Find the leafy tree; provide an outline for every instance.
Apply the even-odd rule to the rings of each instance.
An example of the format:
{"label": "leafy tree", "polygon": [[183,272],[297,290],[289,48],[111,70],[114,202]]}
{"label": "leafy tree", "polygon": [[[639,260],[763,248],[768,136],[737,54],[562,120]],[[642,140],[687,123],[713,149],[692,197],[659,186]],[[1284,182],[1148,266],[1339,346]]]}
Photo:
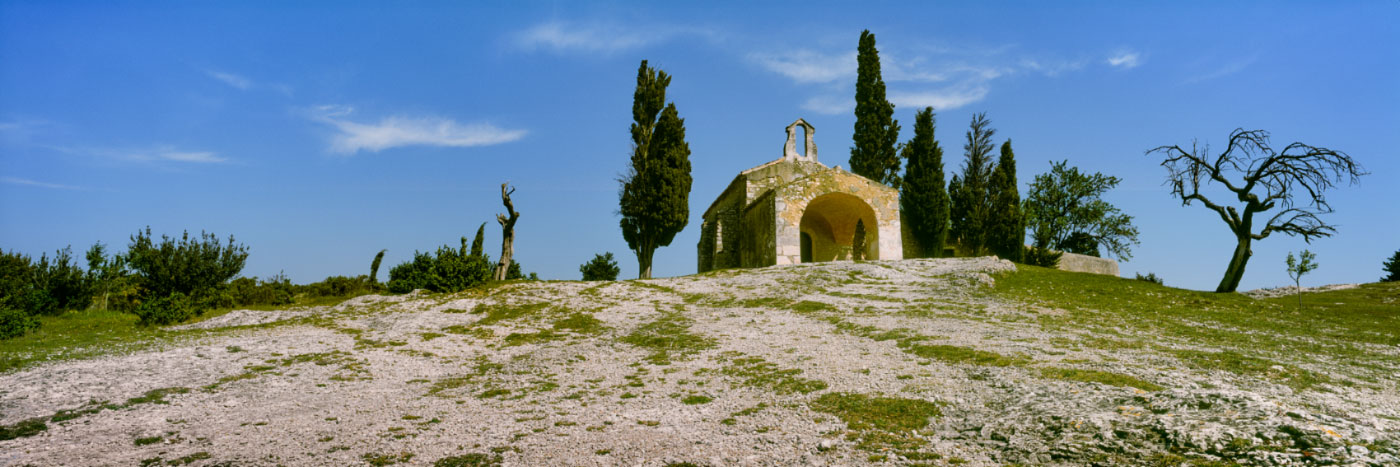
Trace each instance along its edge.
{"label": "leafy tree", "polygon": [[1389,282],[1400,281],[1400,250],[1397,250],[1391,258],[1383,262],[1383,270],[1388,274],[1380,279],[1381,282]]}
{"label": "leafy tree", "polygon": [[880,63],[874,34],[866,30],[861,34],[858,46],[858,74],[856,83],[854,141],[849,162],[852,173],[898,188],[900,161],[896,148],[900,126],[893,118],[894,105],[886,99],[885,85],[881,76]]}
{"label": "leafy tree", "polygon": [[943,151],[934,137],[935,127],[933,107],[927,107],[916,114],[913,138],[903,147],[901,157],[907,160],[906,171],[900,186],[901,194],[900,201],[905,220],[909,223],[911,232],[927,258],[941,256],[947,239],[950,215],[950,204],[949,193],[945,187],[945,177],[942,159]]}
{"label": "leafy tree", "polygon": [[85,255],[89,266],[88,272],[94,295],[100,294],[101,298],[98,308],[104,310],[108,309],[109,299],[114,290],[121,290],[128,278],[128,272],[125,256],[117,254],[106,255],[106,246],[99,242],[93,245]]}
{"label": "leafy tree", "polygon": [[[192,238],[186,230],[178,241],[164,235],[156,243],[148,226],[144,232],[139,231],[131,237],[127,255],[129,264],[140,289],[140,299],[144,302],[178,293],[193,301],[196,315],[206,299],[221,286],[236,276],[242,270],[248,255],[248,246],[236,243],[234,237],[230,235],[226,245],[213,234],[202,232],[198,238]],[[174,299],[172,303],[179,304],[180,299]]]}
{"label": "leafy tree", "polygon": [[594,258],[580,266],[579,270],[582,274],[582,280],[587,281],[598,281],[602,280],[611,281],[616,280],[620,270],[611,251],[604,254],[595,254]]}
{"label": "leafy tree", "polygon": [[852,260],[857,261],[861,261],[865,259],[866,241],[866,231],[862,220],[858,219],[855,228],[852,245]]}
{"label": "leafy tree", "polygon": [[1296,260],[1291,251],[1286,257],[1287,271],[1289,275],[1295,282],[1295,289],[1297,293],[1299,309],[1302,307],[1301,298],[1302,292],[1300,280],[1302,276],[1316,269],[1318,265],[1314,262],[1315,256],[1312,252],[1305,249],[1300,252],[1300,258]]}
{"label": "leafy tree", "polygon": [[969,251],[972,256],[980,255],[987,241],[988,217],[990,213],[989,187],[993,166],[990,155],[994,147],[991,139],[995,132],[984,112],[973,116],[969,129],[966,133],[967,141],[964,146],[965,156],[958,192],[949,191],[953,205],[951,211],[955,213],[952,222],[952,233],[956,241]]}
{"label": "leafy tree", "polygon": [[[1209,147],[1199,148],[1193,143],[1190,152],[1176,145],[1157,147],[1146,152],[1164,155],[1162,166],[1168,169],[1167,181],[1171,188],[1171,194],[1187,205],[1197,201],[1217,213],[1235,237],[1236,247],[1216,292],[1234,292],[1243,276],[1247,262],[1252,255],[1251,242],[1261,240],[1276,232],[1301,237],[1309,244],[1312,239],[1331,236],[1337,229],[1323,222],[1318,216],[1333,211],[1323,195],[1325,191],[1344,181],[1354,184],[1367,172],[1346,153],[1295,141],[1279,152],[1272,148],[1267,131],[1235,129],[1231,134],[1225,151],[1211,157]],[[1201,192],[1202,185],[1217,182],[1232,193],[1227,196],[1243,203],[1242,209],[1218,204]],[[1254,215],[1282,208],[1265,221],[1256,234]]]}
{"label": "leafy tree", "polygon": [[988,197],[990,206],[986,229],[989,249],[1000,258],[1022,263],[1025,232],[1025,220],[1020,208],[1020,198],[1017,185],[1015,162],[1010,139],[1001,146],[1000,158],[990,178]]}
{"label": "leafy tree", "polygon": [[1121,182],[1118,178],[1097,173],[1089,174],[1082,173],[1075,167],[1067,167],[1067,161],[1053,162],[1050,173],[1037,175],[1029,188],[1028,196],[1021,205],[1036,248],[1051,248],[1063,251],[1071,250],[1070,246],[1084,245],[1091,240],[1095,248],[1101,246],[1110,254],[1126,260],[1131,258],[1131,244],[1137,244],[1138,230],[1131,223],[1132,218],[1100,198],[1103,194]]}
{"label": "leafy tree", "polygon": [[483,222],[479,227],[471,244],[470,253],[472,255],[480,256],[484,255],[484,229],[487,223]]}
{"label": "leafy tree", "polygon": [[369,280],[371,284],[377,284],[377,273],[387,249],[383,249],[376,254],[372,262]]}
{"label": "leafy tree", "polygon": [[653,256],[657,248],[667,246],[688,222],[688,197],[692,183],[689,146],[685,139],[684,120],[679,117],[674,103],[665,103],[665,90],[672,78],[664,72],[650,68],[644,59],[639,68],[633,108],[634,121],[631,127],[633,153],[628,171],[621,179],[620,210],[622,218],[620,222],[624,238],[639,260],[639,278],[651,278]]}
{"label": "leafy tree", "polygon": [[91,304],[93,290],[88,275],[79,265],[72,255],[71,246],[56,251],[52,260],[45,254],[35,263],[31,273],[31,298],[28,311],[34,314],[57,314],[66,310],[85,309]]}
{"label": "leafy tree", "polygon": [[40,321],[24,311],[16,309],[0,308],[0,340],[4,340],[22,336],[35,329],[40,328]]}

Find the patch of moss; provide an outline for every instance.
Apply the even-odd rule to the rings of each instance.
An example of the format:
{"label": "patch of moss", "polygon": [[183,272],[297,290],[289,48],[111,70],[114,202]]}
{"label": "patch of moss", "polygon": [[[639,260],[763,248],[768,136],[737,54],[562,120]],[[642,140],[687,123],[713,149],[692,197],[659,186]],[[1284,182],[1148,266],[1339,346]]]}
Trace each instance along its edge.
{"label": "patch of moss", "polygon": [[663,312],[657,319],[642,325],[629,334],[621,338],[621,342],[652,351],[646,360],[654,365],[669,365],[672,359],[681,359],[716,346],[714,339],[689,332],[692,321],[678,312]]}
{"label": "patch of moss", "polygon": [[827,384],[823,381],[798,377],[803,371],[798,369],[783,369],[759,357],[745,356],[737,352],[725,352],[719,359],[728,363],[720,372],[726,375],[738,378],[745,386],[765,388],[778,394],[809,393],[827,388]]}

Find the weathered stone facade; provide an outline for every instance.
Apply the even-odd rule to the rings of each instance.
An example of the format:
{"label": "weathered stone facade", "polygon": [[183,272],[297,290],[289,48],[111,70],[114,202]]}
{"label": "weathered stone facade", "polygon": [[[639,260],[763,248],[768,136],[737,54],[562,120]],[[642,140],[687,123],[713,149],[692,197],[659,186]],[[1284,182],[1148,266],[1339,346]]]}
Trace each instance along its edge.
{"label": "weathered stone facade", "polygon": [[[864,259],[904,259],[898,191],[887,186],[841,169],[828,167],[818,162],[813,126],[800,119],[788,127],[783,157],[740,173],[704,213],[698,249],[698,271],[737,267],[758,267],[783,264],[851,259],[854,231],[859,220],[866,232]],[[800,126],[805,132],[804,153],[797,153],[796,129]]]}

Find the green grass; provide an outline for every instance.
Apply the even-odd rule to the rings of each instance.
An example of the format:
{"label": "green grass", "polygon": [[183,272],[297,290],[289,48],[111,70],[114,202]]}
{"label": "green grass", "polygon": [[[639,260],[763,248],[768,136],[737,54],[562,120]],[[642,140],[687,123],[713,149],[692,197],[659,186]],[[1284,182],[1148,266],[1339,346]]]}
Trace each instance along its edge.
{"label": "green grass", "polygon": [[850,430],[880,430],[890,432],[906,432],[925,428],[932,417],[941,415],[939,404],[922,400],[867,395],[858,393],[826,393],[812,402],[810,407],[817,411],[832,414],[844,421]]}
{"label": "green grass", "polygon": [[602,321],[597,319],[590,314],[581,312],[575,312],[563,318],[554,321],[553,326],[554,330],[565,330],[583,334],[599,334],[607,330]]}
{"label": "green grass", "polygon": [[681,403],[688,405],[693,405],[704,404],[712,401],[713,399],[710,397],[702,395],[691,395],[682,399]]}
{"label": "green grass", "polygon": [[692,321],[677,312],[663,312],[656,320],[643,324],[627,335],[621,338],[621,342],[652,351],[645,360],[656,365],[668,365],[674,359],[683,359],[695,353],[715,347],[716,343],[714,339],[688,332]]}
{"label": "green grass", "polygon": [[1225,353],[1173,351],[1186,365],[1203,370],[1221,370],[1249,376],[1269,376],[1269,367],[1280,365],[1286,368],[1276,379],[1297,389],[1306,389],[1327,381],[1325,377],[1298,368],[1296,363],[1311,363],[1340,369],[1353,374],[1371,374],[1398,370],[1386,355],[1370,350],[1374,346],[1394,347],[1400,343],[1400,283],[1370,283],[1351,289],[1304,294],[1301,310],[1293,296],[1256,300],[1243,295],[1183,290],[1146,282],[1103,275],[1067,272],[1019,264],[1017,272],[999,275],[990,295],[1065,312],[1038,314],[1039,325],[1049,331],[1085,332],[1095,337],[1082,340],[1083,345],[1111,350],[1144,347],[1143,341],[1180,347],[1217,349]]}
{"label": "green grass", "polygon": [[487,325],[499,322],[518,318],[543,310],[549,306],[549,302],[536,302],[530,303],[512,305],[503,303],[478,305],[473,311],[473,313],[479,313],[484,315],[475,323],[478,325]]}
{"label": "green grass", "polygon": [[737,352],[726,352],[720,358],[722,362],[727,361],[727,365],[721,369],[720,373],[739,379],[744,386],[763,388],[770,390],[777,394],[809,393],[827,388],[827,384],[823,381],[798,377],[803,371],[798,369],[783,369],[759,357],[746,357]]}
{"label": "green grass", "polygon": [[857,449],[875,452],[886,452],[890,450],[914,451],[929,444],[927,440],[917,435],[917,431],[927,427],[931,418],[941,415],[940,404],[922,400],[868,395],[857,393],[826,393],[809,404],[813,410],[834,415],[846,423],[848,428],[847,439],[855,441]]}
{"label": "green grass", "polygon": [[1151,392],[1160,391],[1164,387],[1127,375],[1104,371],[1053,367],[1039,368],[1041,378],[1098,383],[1121,387],[1131,387]]}
{"label": "green grass", "polygon": [[164,438],[161,434],[156,436],[148,437],[139,437],[134,440],[134,446],[143,446],[157,443],[161,442]]}
{"label": "green grass", "polygon": [[433,463],[433,467],[484,467],[497,466],[501,464],[502,460],[501,456],[497,455],[490,455],[482,453],[470,453],[465,455],[446,457],[438,460]]}

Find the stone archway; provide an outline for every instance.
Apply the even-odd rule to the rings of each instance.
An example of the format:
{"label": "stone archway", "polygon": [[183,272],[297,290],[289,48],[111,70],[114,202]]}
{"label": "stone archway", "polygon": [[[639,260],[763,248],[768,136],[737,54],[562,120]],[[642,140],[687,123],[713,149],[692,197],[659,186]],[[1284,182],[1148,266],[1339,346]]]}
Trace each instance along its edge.
{"label": "stone archway", "polygon": [[866,235],[864,258],[879,259],[879,229],[874,209],[859,197],[845,193],[829,193],[815,198],[805,207],[800,223],[800,231],[804,240],[810,247],[803,245],[802,262],[812,261],[816,262],[851,259],[851,248],[857,221],[861,221],[865,227]]}

